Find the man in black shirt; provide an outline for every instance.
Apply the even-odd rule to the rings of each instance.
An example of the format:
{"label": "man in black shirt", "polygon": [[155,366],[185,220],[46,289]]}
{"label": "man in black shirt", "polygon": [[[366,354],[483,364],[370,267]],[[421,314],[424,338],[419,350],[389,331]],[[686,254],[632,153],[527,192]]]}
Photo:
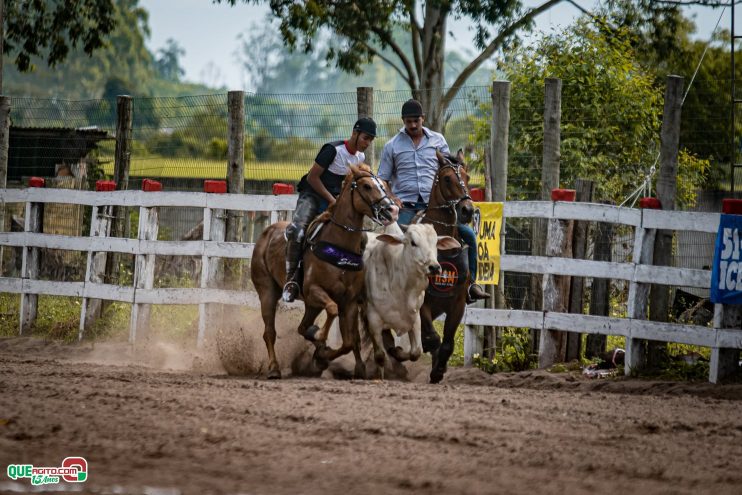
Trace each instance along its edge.
{"label": "man in black shirt", "polygon": [[305,231],[310,222],[330,205],[334,203],[341,190],[342,183],[349,170],[348,165],[359,165],[364,162],[365,157],[364,152],[373,141],[376,135],[376,125],[372,118],[365,117],[360,119],[354,124],[352,134],[349,140],[327,143],[323,145],[308,173],[303,176],[298,186],[299,195],[292,222],[286,229],[286,263],[287,281],[283,289],[282,299],[290,303],[298,297],[300,288],[296,278],[299,261],[301,257]]}

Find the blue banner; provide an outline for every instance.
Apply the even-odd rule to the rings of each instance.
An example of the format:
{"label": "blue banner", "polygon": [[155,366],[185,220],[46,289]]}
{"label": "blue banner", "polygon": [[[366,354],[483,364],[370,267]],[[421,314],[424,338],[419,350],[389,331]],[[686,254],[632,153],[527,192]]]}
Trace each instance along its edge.
{"label": "blue banner", "polygon": [[721,216],[716,240],[710,292],[710,299],[712,303],[731,304],[742,304],[742,269],[740,239],[740,234],[742,230],[742,215],[722,215]]}

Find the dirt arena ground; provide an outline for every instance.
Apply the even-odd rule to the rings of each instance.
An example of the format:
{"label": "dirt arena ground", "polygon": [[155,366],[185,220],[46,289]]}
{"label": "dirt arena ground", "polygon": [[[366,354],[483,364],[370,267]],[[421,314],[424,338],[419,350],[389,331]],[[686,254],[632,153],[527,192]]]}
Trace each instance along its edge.
{"label": "dirt arena ground", "polygon": [[[93,493],[143,493],[157,495],[226,493],[259,494],[433,493],[442,494],[619,494],[742,494],[742,386],[648,382],[632,380],[589,380],[578,375],[531,372],[490,376],[474,369],[452,369],[441,385],[426,384],[427,364],[418,362],[408,370],[407,380],[351,381],[320,377],[292,377],[270,382],[258,377],[230,376],[217,363],[172,344],[153,344],[147,353],[134,356],[126,344],[67,346],[25,338],[0,338],[0,493],[31,492],[29,479],[10,480],[5,472],[8,464],[58,466],[66,456],[84,456],[89,464],[87,483],[46,485],[58,492]],[[263,354],[262,340],[255,338],[242,343]],[[240,370],[248,374],[260,372],[260,364]]]}

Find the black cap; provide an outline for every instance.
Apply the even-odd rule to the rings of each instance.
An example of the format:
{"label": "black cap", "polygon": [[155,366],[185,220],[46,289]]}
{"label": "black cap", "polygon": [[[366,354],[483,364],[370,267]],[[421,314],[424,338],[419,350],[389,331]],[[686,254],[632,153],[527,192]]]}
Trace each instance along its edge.
{"label": "black cap", "polygon": [[362,117],[356,121],[353,127],[353,131],[363,132],[373,137],[377,136],[376,135],[376,123],[372,118],[368,117]]}
{"label": "black cap", "polygon": [[421,103],[418,101],[413,99],[409,99],[403,104],[401,114],[402,118],[409,117],[419,117],[424,115]]}

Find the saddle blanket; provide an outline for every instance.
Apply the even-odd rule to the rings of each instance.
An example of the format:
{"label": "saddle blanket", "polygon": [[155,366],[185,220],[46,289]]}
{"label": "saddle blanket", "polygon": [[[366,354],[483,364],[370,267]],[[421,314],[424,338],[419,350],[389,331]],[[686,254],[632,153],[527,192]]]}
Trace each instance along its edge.
{"label": "saddle blanket", "polygon": [[347,271],[361,271],[363,268],[363,261],[362,254],[350,252],[342,248],[324,241],[319,241],[311,245],[312,252],[321,260]]}

